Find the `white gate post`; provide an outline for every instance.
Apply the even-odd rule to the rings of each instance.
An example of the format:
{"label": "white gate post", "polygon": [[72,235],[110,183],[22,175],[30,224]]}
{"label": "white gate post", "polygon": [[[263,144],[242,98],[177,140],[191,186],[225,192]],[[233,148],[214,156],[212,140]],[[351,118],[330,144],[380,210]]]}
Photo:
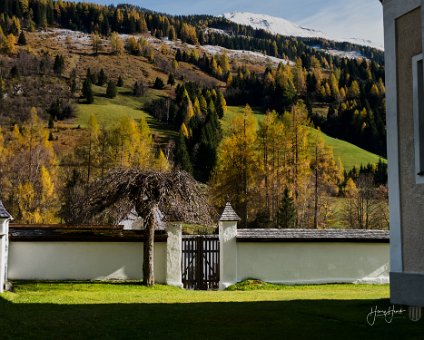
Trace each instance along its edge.
{"label": "white gate post", "polygon": [[167,252],[166,275],[166,281],[167,285],[179,287],[183,288],[182,279],[182,271],[181,267],[182,255],[182,225],[169,223],[167,226]]}
{"label": "white gate post", "polygon": [[220,252],[220,276],[219,289],[222,290],[237,282],[237,244],[236,240],[237,234],[237,222],[241,220],[239,216],[234,211],[229,202],[227,202],[219,221],[219,230]]}
{"label": "white gate post", "polygon": [[9,221],[13,219],[10,214],[6,210],[0,200],[0,293],[4,292],[5,287],[7,280],[7,268],[8,260],[9,238]]}

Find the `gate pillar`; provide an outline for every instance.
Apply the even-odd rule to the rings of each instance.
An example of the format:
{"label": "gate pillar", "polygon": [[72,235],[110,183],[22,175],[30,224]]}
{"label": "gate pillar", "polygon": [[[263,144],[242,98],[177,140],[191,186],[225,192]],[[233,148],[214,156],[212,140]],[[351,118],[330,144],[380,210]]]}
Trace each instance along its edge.
{"label": "gate pillar", "polygon": [[183,287],[182,280],[181,260],[182,258],[182,225],[169,223],[167,226],[167,231],[168,235],[167,240],[167,252],[166,275],[166,281],[167,285],[179,287]]}
{"label": "gate pillar", "polygon": [[7,282],[7,271],[8,259],[9,237],[9,223],[12,219],[11,215],[7,212],[0,200],[0,294],[5,290]]}
{"label": "gate pillar", "polygon": [[231,206],[232,205],[228,202],[225,207],[219,221],[220,258],[220,278],[219,289],[222,290],[237,282],[237,245],[236,241],[237,233],[237,222],[241,220],[239,216],[235,212]]}

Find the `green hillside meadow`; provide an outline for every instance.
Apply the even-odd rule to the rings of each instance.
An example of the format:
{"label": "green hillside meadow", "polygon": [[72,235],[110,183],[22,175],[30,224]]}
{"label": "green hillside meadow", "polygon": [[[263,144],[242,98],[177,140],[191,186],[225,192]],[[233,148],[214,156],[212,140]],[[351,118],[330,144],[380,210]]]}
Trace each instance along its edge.
{"label": "green hillside meadow", "polygon": [[[155,90],[149,89],[145,96],[138,98],[132,97],[129,89],[120,88],[118,96],[113,99],[109,99],[104,96],[105,88],[94,86],[95,98],[94,103],[90,105],[82,104],[78,104],[76,113],[77,115],[76,123],[82,127],[86,127],[89,118],[91,114],[95,114],[100,124],[106,127],[110,127],[118,123],[121,117],[128,116],[137,120],[145,117],[154,134],[163,137],[175,137],[178,133],[161,123],[142,110],[144,104],[149,100],[159,98]],[[378,162],[379,156],[358,147],[348,142],[331,137],[321,132],[318,132],[323,136],[325,143],[333,148],[334,154],[336,159],[340,159],[345,169],[348,170],[355,166],[365,165],[369,163],[374,164]],[[239,114],[242,114],[243,107],[237,106],[229,106],[227,112],[222,121],[222,127],[225,134],[228,125],[232,118]],[[253,108],[253,112],[258,122],[263,120],[265,114],[259,110]],[[315,129],[311,129],[311,135],[315,135]]]}
{"label": "green hillside meadow", "polygon": [[[340,159],[344,166],[345,170],[349,170],[355,166],[358,167],[362,164],[365,165],[369,163],[376,164],[381,157],[345,141],[331,137],[322,132],[319,132],[324,139],[325,143],[333,148],[334,155],[336,159]],[[229,106],[226,114],[223,119],[223,129],[225,134],[227,126],[233,117],[238,114],[242,114],[243,111],[243,107],[239,107]],[[253,112],[259,124],[263,120],[264,116],[263,112],[260,111],[253,108]],[[316,130],[311,128],[310,136],[315,136]]]}

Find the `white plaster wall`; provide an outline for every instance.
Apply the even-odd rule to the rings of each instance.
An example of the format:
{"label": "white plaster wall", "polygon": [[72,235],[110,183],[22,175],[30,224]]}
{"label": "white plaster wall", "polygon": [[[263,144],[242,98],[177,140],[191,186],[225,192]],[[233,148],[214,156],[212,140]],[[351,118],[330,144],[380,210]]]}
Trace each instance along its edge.
{"label": "white plaster wall", "polygon": [[389,243],[348,243],[342,242],[336,243],[314,242],[281,242],[277,243],[259,242],[237,242],[237,282],[249,278],[254,278],[269,282],[293,284],[312,283],[389,283]]}
{"label": "white plaster wall", "polygon": [[0,218],[0,294],[4,291],[7,280],[8,255],[8,248],[9,240],[8,236],[9,228],[9,219],[4,219]]}
{"label": "white plaster wall", "polygon": [[6,236],[0,234],[0,292],[1,294],[4,290],[5,280],[5,267],[6,255],[4,250],[5,246],[5,242]]}
{"label": "white plaster wall", "polygon": [[220,221],[219,224],[220,255],[220,289],[224,289],[233,284],[237,282],[237,244],[236,240],[237,232],[237,221]]}
{"label": "white plaster wall", "polygon": [[[141,280],[143,268],[143,243],[131,242],[10,242],[8,274],[9,279],[14,280],[99,280],[112,279]],[[166,283],[167,242],[156,242],[154,250],[154,270],[156,283]]]}

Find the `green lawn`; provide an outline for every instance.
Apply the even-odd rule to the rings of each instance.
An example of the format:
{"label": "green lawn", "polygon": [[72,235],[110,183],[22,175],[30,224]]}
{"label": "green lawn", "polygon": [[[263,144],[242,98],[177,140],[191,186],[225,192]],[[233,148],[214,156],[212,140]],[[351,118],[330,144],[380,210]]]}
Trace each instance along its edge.
{"label": "green lawn", "polygon": [[[328,136],[322,132],[318,132],[323,136],[325,143],[333,148],[335,158],[341,160],[345,169],[350,170],[354,166],[358,167],[362,164],[365,165],[369,163],[376,164],[381,157],[377,155],[367,151],[348,142]],[[228,124],[233,118],[235,116],[243,113],[243,107],[235,106],[228,106],[228,110],[223,119],[223,123],[222,125],[224,133],[227,131]],[[258,124],[263,120],[264,114],[258,109],[253,108],[253,113],[257,120]],[[314,138],[316,130],[314,129],[310,129],[310,141]]]}
{"label": "green lawn", "polygon": [[191,339],[270,339],[339,338],[348,339],[371,338],[422,338],[424,320],[417,323],[410,322],[405,314],[393,320],[392,324],[387,324],[379,318],[373,328],[367,325],[366,316],[375,305],[385,309],[389,308],[388,286],[356,285],[285,286],[241,284],[233,291],[189,291],[163,286],[148,288],[132,283],[101,284],[75,283],[15,283],[15,293],[6,293],[0,297],[0,326],[2,339],[17,338],[88,338]]}

